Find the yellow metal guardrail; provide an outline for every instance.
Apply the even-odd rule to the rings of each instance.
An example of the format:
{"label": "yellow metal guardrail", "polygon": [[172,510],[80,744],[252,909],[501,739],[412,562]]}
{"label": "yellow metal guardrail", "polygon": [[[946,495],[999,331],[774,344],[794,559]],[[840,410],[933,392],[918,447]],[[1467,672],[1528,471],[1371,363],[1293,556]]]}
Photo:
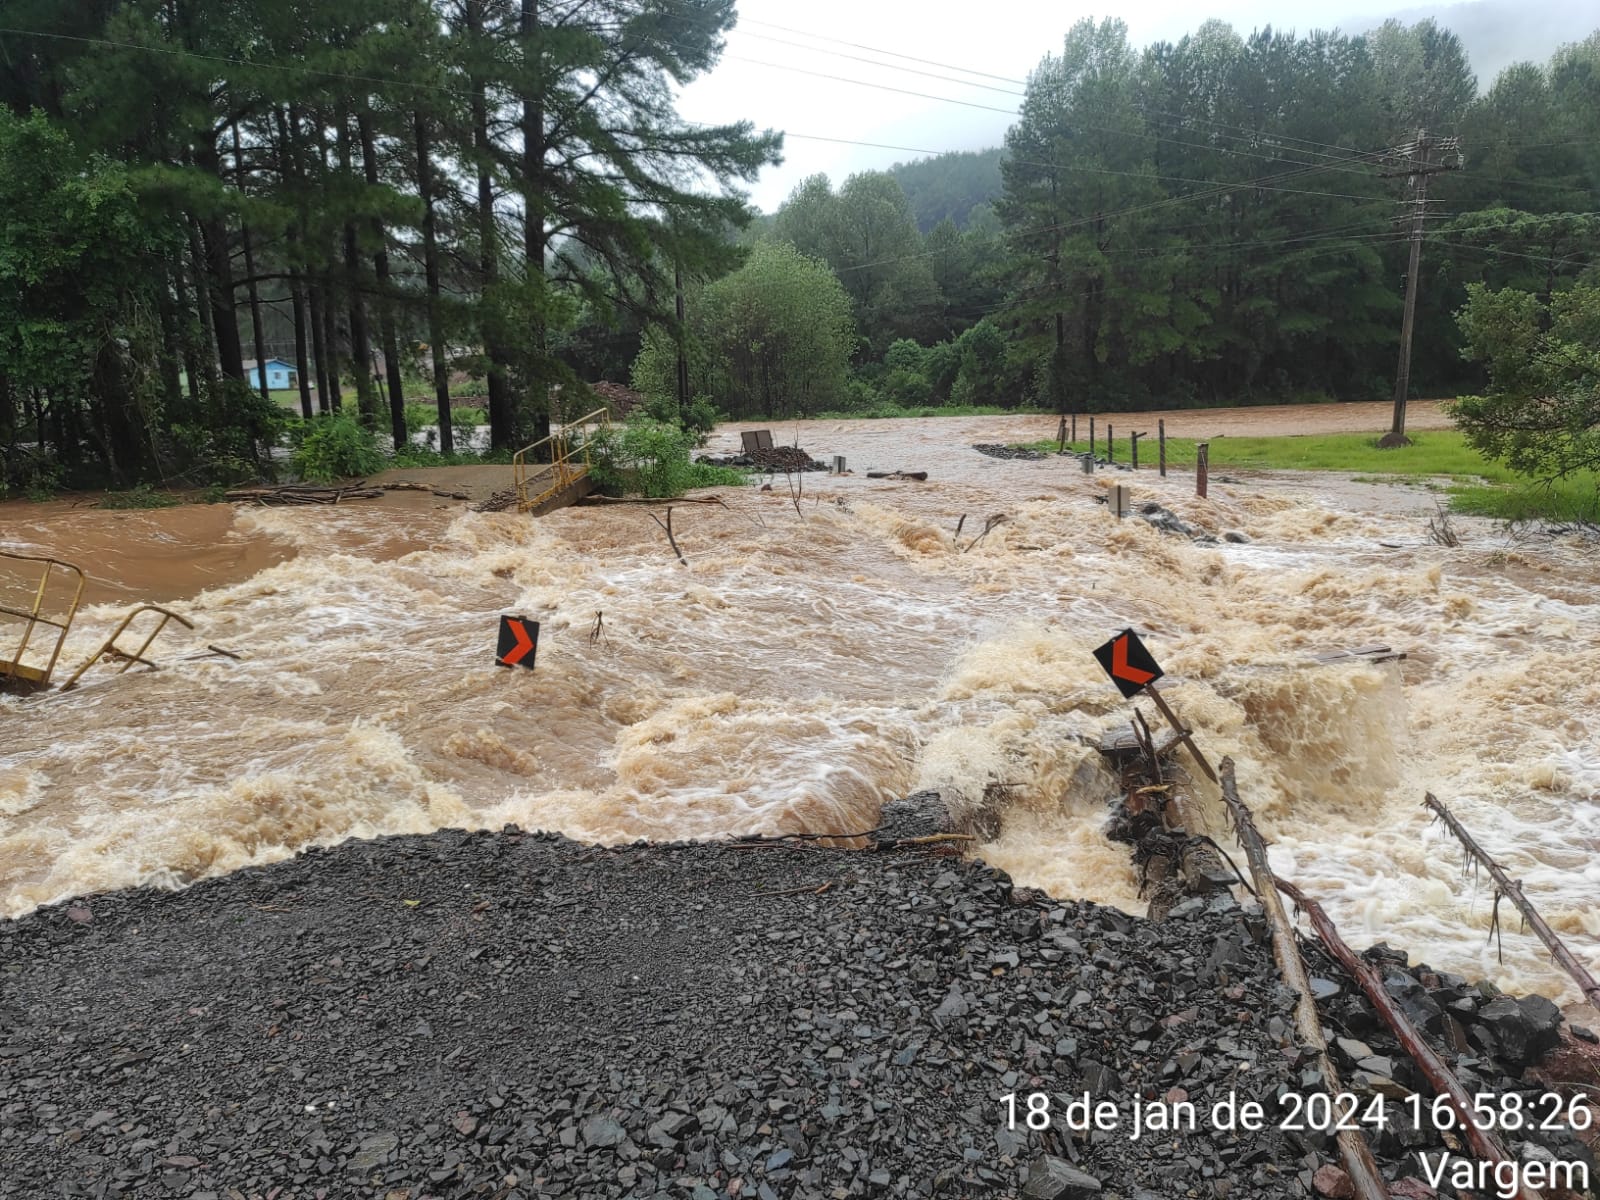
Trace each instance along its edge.
{"label": "yellow metal guardrail", "polygon": [[[26,688],[42,688],[47,687],[63,644],[77,611],[85,586],[84,573],[75,565],[50,558],[0,552],[0,560],[30,564],[41,572],[31,607],[23,609],[0,604],[0,616],[25,622],[17,649],[10,659],[0,658],[0,686],[20,685]],[[64,616],[57,619],[41,615],[55,574],[58,570],[68,577],[75,577],[71,600]],[[42,664],[29,665],[23,658],[37,629],[41,624],[55,631],[54,644],[50,647],[48,657]]]}
{"label": "yellow metal guardrail", "polygon": [[[155,664],[145,658],[144,654],[170,621],[175,620],[187,628],[194,629],[193,623],[181,615],[159,606],[146,604],[134,609],[124,617],[115,631],[89,659],[84,662],[60,688],[64,692],[74,687],[82,675],[102,657],[106,656],[124,661],[119,673],[124,673],[136,663],[154,668]],[[161,618],[134,653],[121,650],[115,643],[140,613],[153,612],[159,614]]]}
{"label": "yellow metal guardrail", "polygon": [[[532,511],[589,473],[591,466],[591,449],[597,439],[610,425],[609,409],[602,408],[562,425],[560,430],[517,451],[513,459],[514,480],[519,512]],[[548,462],[539,461],[538,451],[548,446]]]}

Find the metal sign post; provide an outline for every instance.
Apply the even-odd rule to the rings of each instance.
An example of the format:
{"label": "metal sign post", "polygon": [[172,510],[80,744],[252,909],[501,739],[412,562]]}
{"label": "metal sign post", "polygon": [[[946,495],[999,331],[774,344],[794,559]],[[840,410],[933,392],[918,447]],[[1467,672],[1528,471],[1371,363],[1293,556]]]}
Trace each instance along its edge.
{"label": "metal sign post", "polygon": [[1143,693],[1152,700],[1206,776],[1215,784],[1219,778],[1193,741],[1193,731],[1185,727],[1153,685],[1164,673],[1136,633],[1129,627],[1092,652],[1124,697],[1131,699]]}

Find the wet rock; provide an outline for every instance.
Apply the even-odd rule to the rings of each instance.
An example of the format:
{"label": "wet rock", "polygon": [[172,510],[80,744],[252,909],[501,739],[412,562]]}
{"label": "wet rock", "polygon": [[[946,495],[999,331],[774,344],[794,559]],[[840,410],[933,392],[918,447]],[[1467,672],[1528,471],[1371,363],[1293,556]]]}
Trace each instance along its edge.
{"label": "wet rock", "polygon": [[1050,1155],[1043,1155],[1033,1161],[1021,1194],[1027,1200],[1084,1200],[1102,1194],[1102,1185],[1099,1179],[1079,1170],[1064,1160]]}
{"label": "wet rock", "polygon": [[1046,453],[1028,448],[1010,446],[1002,444],[974,444],[971,448],[990,457],[1013,460],[1041,460],[1051,456]]}
{"label": "wet rock", "polygon": [[1342,1168],[1329,1164],[1323,1164],[1313,1174],[1313,1186],[1317,1194],[1330,1200],[1351,1200],[1354,1196],[1354,1186],[1349,1176]]}
{"label": "wet rock", "polygon": [[624,1127],[610,1116],[598,1115],[589,1118],[583,1123],[581,1131],[584,1144],[593,1147],[610,1147],[617,1146],[625,1140],[627,1135]]}
{"label": "wet rock", "polygon": [[[1128,1141],[1126,1128],[1078,1135],[1003,1127],[998,1097],[1050,1088],[1054,1113],[1079,1090],[1126,1107],[1135,1096],[1197,1102],[1240,1088],[1264,1098],[1321,1084],[1293,1036],[1292,1005],[1256,916],[1222,894],[1163,924],[1021,888],[982,863],[887,843],[945,829],[937,795],[885,807],[883,840],[869,854],[815,845],[591,847],[515,829],[356,840],[166,893],[149,889],[95,897],[92,936],[54,908],[0,924],[0,1197],[270,1194],[362,1200],[480,1195],[700,1198],[985,1195],[1225,1196],[1227,1200],[1305,1200],[1330,1149],[1276,1129]],[[1426,1087],[1349,980],[1308,945],[1328,1027],[1344,1034],[1351,1085],[1383,1091]],[[1513,1025],[1531,1046],[1551,1027],[1549,1012],[1446,977],[1386,960],[1491,1049]],[[1524,1087],[1509,1060],[1440,1043],[1471,1092]],[[1415,1153],[1446,1150],[1436,1131],[1397,1126],[1375,1141],[1386,1176],[1415,1172]],[[1582,1151],[1540,1138],[1562,1160]]]}
{"label": "wet rock", "polygon": [[1396,1200],[1436,1200],[1438,1193],[1418,1178],[1408,1177],[1393,1182],[1389,1186],[1390,1196]]}

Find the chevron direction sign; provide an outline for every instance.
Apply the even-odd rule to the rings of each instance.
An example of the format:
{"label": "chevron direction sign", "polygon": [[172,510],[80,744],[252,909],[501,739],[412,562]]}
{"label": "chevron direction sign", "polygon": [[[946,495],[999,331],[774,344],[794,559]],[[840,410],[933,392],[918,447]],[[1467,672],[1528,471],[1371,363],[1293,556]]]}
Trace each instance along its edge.
{"label": "chevron direction sign", "polygon": [[1134,631],[1130,628],[1125,630],[1092,652],[1125,697],[1133,697],[1164,674],[1160,667]]}
{"label": "chevron direction sign", "polygon": [[535,664],[540,623],[521,616],[503,616],[500,619],[496,664],[503,666],[520,666],[532,670]]}

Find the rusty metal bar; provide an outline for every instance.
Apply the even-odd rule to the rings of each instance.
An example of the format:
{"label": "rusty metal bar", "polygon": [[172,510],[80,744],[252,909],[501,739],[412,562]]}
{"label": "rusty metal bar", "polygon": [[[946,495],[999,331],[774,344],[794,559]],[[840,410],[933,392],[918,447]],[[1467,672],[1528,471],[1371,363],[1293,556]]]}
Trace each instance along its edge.
{"label": "rusty metal bar", "polygon": [[[514,483],[520,512],[530,511],[589,473],[592,466],[590,450],[599,430],[609,428],[609,409],[601,408],[563,425],[560,430],[517,451],[513,458]],[[547,444],[551,449],[551,463],[536,466],[548,465],[553,481],[536,495],[530,495],[529,486],[533,477],[528,470],[528,456]],[[582,455],[582,468],[574,465],[572,460],[580,450]]]}
{"label": "rusty metal bar", "polygon": [[1571,953],[1563,942],[1538,914],[1523,892],[1519,882],[1511,879],[1497,861],[1485,851],[1452,813],[1431,793],[1427,793],[1423,804],[1440,819],[1474,859],[1486,867],[1500,892],[1510,898],[1520,911],[1534,933],[1550,952],[1555,961],[1572,977],[1591,1006],[1600,1011],[1600,983]]}

